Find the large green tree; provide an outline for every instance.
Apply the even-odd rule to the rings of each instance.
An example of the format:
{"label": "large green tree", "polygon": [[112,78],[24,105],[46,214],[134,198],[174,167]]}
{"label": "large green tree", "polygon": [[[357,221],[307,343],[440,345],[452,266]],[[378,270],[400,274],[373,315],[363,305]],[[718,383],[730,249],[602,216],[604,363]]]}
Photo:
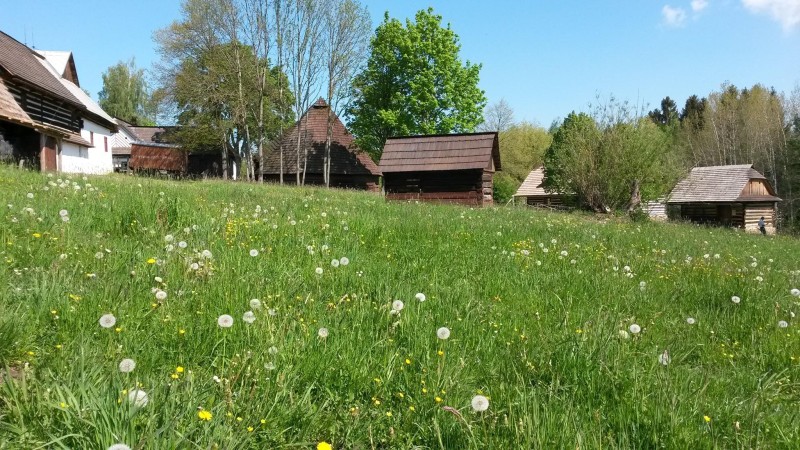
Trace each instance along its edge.
{"label": "large green tree", "polygon": [[[653,123],[649,118],[639,118],[620,110],[625,105],[613,105],[607,109],[609,116],[597,117],[584,113],[569,115],[555,133],[552,144],[545,154],[545,186],[547,190],[576,193],[582,203],[596,211],[605,211],[636,208],[640,199],[651,200],[665,194],[674,184],[680,173],[675,158],[670,150],[671,140],[669,133]],[[617,118],[609,121],[609,117]]]}
{"label": "large green tree", "polygon": [[386,15],[377,29],[371,44],[371,51],[367,66],[354,80],[352,105],[349,110],[351,130],[361,148],[378,158],[387,137],[399,135],[424,134],[440,134],[456,132],[472,132],[482,121],[482,112],[486,102],[485,94],[478,86],[481,64],[461,63],[459,38],[449,25],[442,27],[442,18],[430,9],[417,12],[414,21],[407,20],[405,24]]}
{"label": "large green tree", "polygon": [[106,112],[112,116],[123,120],[134,125],[154,125],[156,112],[155,104],[147,82],[144,69],[136,67],[135,61],[132,59],[127,62],[120,62],[110,67],[102,74],[103,88],[98,94],[99,104]]}

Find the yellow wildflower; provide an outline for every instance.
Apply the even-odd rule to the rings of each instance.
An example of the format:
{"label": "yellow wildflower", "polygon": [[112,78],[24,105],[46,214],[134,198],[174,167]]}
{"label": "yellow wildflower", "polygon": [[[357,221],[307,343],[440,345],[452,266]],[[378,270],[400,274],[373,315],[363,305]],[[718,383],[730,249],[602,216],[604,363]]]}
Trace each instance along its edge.
{"label": "yellow wildflower", "polygon": [[147,260],[147,264],[155,264],[156,262],[156,260],[152,257]]}
{"label": "yellow wildflower", "polygon": [[198,415],[199,419],[203,421],[209,421],[211,420],[213,416],[211,412],[206,410],[199,410]]}
{"label": "yellow wildflower", "polygon": [[711,422],[711,418],[709,416],[705,415],[704,414],[703,418],[706,423],[710,423]]}
{"label": "yellow wildflower", "polygon": [[332,445],[324,441],[322,441],[317,444],[317,450],[331,450],[333,449]]}
{"label": "yellow wildflower", "polygon": [[179,365],[176,369],[176,373],[183,373],[184,371],[184,367],[180,366]]}

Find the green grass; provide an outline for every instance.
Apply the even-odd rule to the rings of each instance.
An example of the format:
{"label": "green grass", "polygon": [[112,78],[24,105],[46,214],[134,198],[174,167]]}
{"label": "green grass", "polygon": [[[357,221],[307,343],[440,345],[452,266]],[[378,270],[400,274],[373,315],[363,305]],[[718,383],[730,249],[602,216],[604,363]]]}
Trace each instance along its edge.
{"label": "green grass", "polygon": [[[793,316],[800,308],[790,289],[800,287],[800,241],[677,224],[631,223],[625,220],[513,208],[482,209],[393,203],[371,194],[218,182],[173,182],[127,177],[48,176],[0,167],[0,368],[0,448],[104,448],[121,441],[134,448],[314,448],[321,440],[340,448],[641,448],[797,448],[800,437],[800,324]],[[126,397],[137,386],[148,394],[149,404],[137,409]],[[252,325],[241,320],[254,297],[264,303]],[[489,397],[489,410],[477,414],[469,404],[478,392]],[[118,366],[123,357],[137,362],[133,373],[121,373]],[[108,312],[117,318],[116,327],[102,328],[97,321]],[[219,328],[217,318],[224,313],[234,316],[232,328]],[[437,339],[436,330],[446,325],[453,332],[448,340]],[[406,302],[401,314],[389,314],[395,298]],[[349,257],[349,265],[333,268],[332,259]],[[642,333],[621,336],[635,322]],[[168,297],[159,303],[152,289],[164,290]],[[199,407],[213,414],[209,421],[199,419]],[[326,340],[317,336],[321,326],[330,330]],[[58,216],[61,209],[68,210],[68,223]],[[667,349],[669,365],[658,362]],[[213,258],[197,256],[208,249]],[[189,265],[203,261],[200,271]]]}

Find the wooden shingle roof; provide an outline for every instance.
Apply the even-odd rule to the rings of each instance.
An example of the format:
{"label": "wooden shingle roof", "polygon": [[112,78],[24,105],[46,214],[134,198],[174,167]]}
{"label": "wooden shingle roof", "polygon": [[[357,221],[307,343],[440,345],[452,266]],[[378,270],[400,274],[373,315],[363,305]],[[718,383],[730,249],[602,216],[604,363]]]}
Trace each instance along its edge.
{"label": "wooden shingle roof", "polygon": [[[302,132],[301,139],[300,172],[305,164],[307,174],[322,174],[327,133],[327,119],[329,108],[328,104],[320,97],[292,127],[285,131],[281,139],[265,155],[261,173],[268,174],[277,174],[281,173],[280,147],[283,146],[283,174],[297,172],[297,162],[296,150],[298,134]],[[354,139],[339,118],[334,113],[333,120],[333,131],[331,143],[331,162],[330,173],[338,175],[381,175],[380,171],[370,156],[360,150],[354,143]],[[307,150],[307,164],[304,158]]]}
{"label": "wooden shingle roof", "polygon": [[[743,165],[734,165],[699,167],[693,168],[687,177],[678,183],[669,195],[667,202],[671,204],[684,203],[703,203],[755,201],[780,201],[781,199],[775,196],[774,190],[764,176],[754,169],[750,163]],[[768,188],[770,195],[755,197],[744,196],[743,192],[750,180],[762,180]]]}
{"label": "wooden shingle roof", "polygon": [[380,163],[380,168],[383,173],[402,172],[429,171],[464,170],[473,169],[492,170],[492,161],[496,170],[501,170],[498,136],[496,132],[441,135],[394,137],[387,139],[383,151]]}
{"label": "wooden shingle roof", "polygon": [[549,195],[542,186],[544,178],[544,167],[539,167],[532,170],[520,186],[514,196],[514,197],[518,197],[522,196],[526,197],[545,196]]}
{"label": "wooden shingle roof", "polygon": [[77,106],[83,107],[82,103],[41,63],[45,58],[29,48],[6,34],[0,31],[0,67],[12,78],[21,80],[53,95],[59,99]]}

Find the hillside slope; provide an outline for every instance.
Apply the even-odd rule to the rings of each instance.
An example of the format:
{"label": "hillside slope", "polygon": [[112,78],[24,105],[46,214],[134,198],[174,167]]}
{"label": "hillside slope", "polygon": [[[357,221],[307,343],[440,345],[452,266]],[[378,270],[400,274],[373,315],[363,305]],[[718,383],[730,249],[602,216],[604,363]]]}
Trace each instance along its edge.
{"label": "hillside slope", "polygon": [[[669,224],[643,224],[513,208],[470,209],[455,207],[389,203],[373,194],[216,182],[172,182],[126,177],[49,176],[0,167],[0,284],[0,367],[5,367],[0,386],[0,448],[105,448],[119,441],[136,448],[312,448],[322,441],[343,448],[793,448],[800,439],[800,333],[799,314],[800,242],[788,238],[755,236],[724,230]],[[470,404],[476,395],[488,397],[488,410],[476,413]]]}

